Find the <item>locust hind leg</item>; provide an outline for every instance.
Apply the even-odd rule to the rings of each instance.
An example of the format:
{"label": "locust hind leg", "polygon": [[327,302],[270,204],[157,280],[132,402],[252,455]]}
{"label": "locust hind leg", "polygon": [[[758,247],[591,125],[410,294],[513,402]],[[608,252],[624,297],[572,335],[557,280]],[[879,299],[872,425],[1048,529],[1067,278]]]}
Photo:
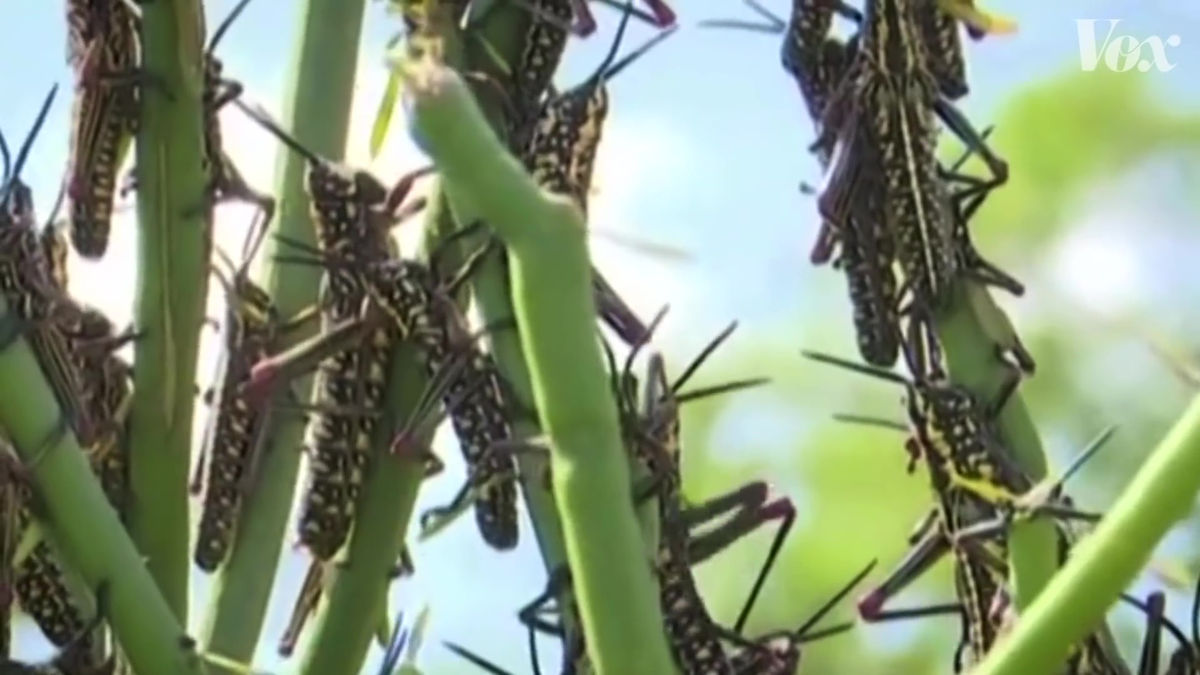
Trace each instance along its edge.
{"label": "locust hind leg", "polygon": [[794,505],[785,496],[768,502],[768,486],[762,482],[754,482],[728,493],[687,509],[682,514],[683,521],[689,530],[734,512],[728,520],[716,528],[701,535],[688,538],[688,556],[692,565],[700,563],[770,521],[778,521],[778,527],[767,554],[733,627],[734,632],[741,633],[796,517]]}
{"label": "locust hind leg", "polygon": [[310,564],[293,608],[292,613],[277,648],[279,655],[286,658],[291,655],[308,620],[315,612],[323,592],[326,574],[325,563],[314,559]]}

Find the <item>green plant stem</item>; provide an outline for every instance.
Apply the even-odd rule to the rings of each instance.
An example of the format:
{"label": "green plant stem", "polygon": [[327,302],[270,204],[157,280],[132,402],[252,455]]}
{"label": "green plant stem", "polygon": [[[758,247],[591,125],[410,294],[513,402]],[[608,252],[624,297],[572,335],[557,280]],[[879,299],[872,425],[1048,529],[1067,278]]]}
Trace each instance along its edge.
{"label": "green plant stem", "polygon": [[[500,83],[507,80],[489,49],[511,64],[517,62],[524,47],[529,14],[517,5],[482,2],[472,8],[472,19],[487,14],[487,21],[480,29],[480,38],[466,44],[464,71],[482,73]],[[566,566],[567,560],[562,526],[550,491],[544,478],[549,468],[549,456],[528,451],[517,455],[522,495],[529,514],[547,575]],[[530,377],[521,348],[520,337],[515,329],[502,328],[489,335],[491,352],[519,411],[527,412],[512,420],[513,439],[518,442],[530,442],[542,432],[533,414],[534,400]],[[514,318],[506,270],[499,255],[490,255],[469,282],[484,325],[501,325]],[[476,98],[495,132],[501,135],[507,123],[503,107],[496,102],[495,93],[486,86],[475,86]],[[563,612],[561,616],[567,645],[578,630],[573,612]],[[569,585],[563,585],[557,597],[559,608],[574,605]],[[481,245],[480,238],[474,238],[464,246]]]}
{"label": "green plant stem", "polygon": [[[937,327],[952,380],[970,390],[984,401],[994,400],[1012,368],[999,359],[997,348],[1019,344],[1019,339],[1009,319],[995,302],[986,286],[975,280],[967,279],[957,285],[947,311],[937,318]],[[1031,606],[1057,572],[1060,564],[1061,535],[1049,518],[1015,522],[1008,533],[1009,578],[1013,606],[1020,612]],[[1045,453],[1028,409],[1017,391],[999,412],[997,423],[1003,438],[1017,463],[1033,483],[1044,480],[1048,473]],[[1102,622],[1096,632],[1107,653],[1117,659],[1118,652],[1110,630]]]}
{"label": "green plant stem", "polygon": [[[246,497],[231,555],[219,574],[204,631],[205,648],[239,662],[248,662],[252,657],[262,629],[296,483],[304,425],[300,416],[275,414],[255,489]],[[327,157],[342,157],[346,143],[364,8],[363,0],[308,0],[298,3],[301,34],[291,69],[282,122],[311,149]],[[286,150],[279,151],[275,194],[281,199],[271,232],[316,245],[304,184],[305,160]],[[320,270],[302,265],[273,264],[273,256],[280,252],[276,238],[267,238],[267,257],[259,272],[282,317],[289,317],[317,300]],[[299,401],[308,400],[313,378],[304,377],[293,382],[291,389]],[[279,350],[313,337],[316,328],[304,328],[286,336]]]}
{"label": "green plant stem", "polygon": [[375,458],[357,504],[355,522],[344,561],[338,564],[333,583],[328,589],[328,601],[321,610],[299,672],[310,675],[359,672],[376,629],[387,615],[387,592],[391,572],[404,545],[403,534],[407,528],[423,475],[422,452],[428,452],[432,433],[419,438],[412,448],[412,456],[399,457],[386,453],[395,432],[415,407],[428,382],[415,350],[407,345],[400,345],[393,354],[389,388],[383,407],[385,413],[374,433]]}
{"label": "green plant stem", "polygon": [[142,22],[143,64],[156,83],[142,86],[141,128],[137,149],[139,232],[139,273],[135,317],[143,338],[135,342],[134,395],[130,434],[132,506],[129,516],[129,528],[172,610],[179,619],[186,620],[189,569],[187,485],[193,425],[194,387],[199,336],[204,316],[208,277],[209,213],[204,202],[207,180],[202,159],[201,68],[203,18],[198,0],[181,0],[144,4]]}
{"label": "green plant stem", "polygon": [[[1010,340],[1011,327],[985,287],[973,280],[965,280],[957,285],[947,311],[937,318],[937,328],[952,380],[971,391],[983,401],[994,401],[1010,368],[997,357],[996,346]],[[1058,568],[1058,536],[1051,521],[1035,520],[1013,525],[1009,537],[1010,580],[1013,587],[1012,601],[1019,612],[1028,606],[1047,584]],[[1002,435],[1018,464],[1034,483],[1041,480],[1047,475],[1046,459],[1038,434],[1020,394],[1016,392],[1001,411],[997,422]]]}
{"label": "green plant stem", "polygon": [[473,222],[475,215],[487,221],[507,245],[515,315],[541,426],[551,442],[554,496],[563,523],[568,558],[590,655],[599,673],[659,674],[675,672],[663,632],[657,590],[643,548],[641,533],[631,500],[630,478],[616,412],[597,341],[589,259],[582,216],[566,199],[542,192],[493,133],[464,83],[453,71],[435,63],[410,61],[402,65],[415,133],[438,166],[449,200],[460,222]]}
{"label": "green plant stem", "polygon": [[[123,651],[137,672],[176,675],[204,673],[203,667],[192,651],[183,647],[184,631],[99,486],[74,436],[69,433],[50,448],[44,444],[61,413],[34,357],[22,339],[0,353],[0,425],[10,437],[21,459],[29,466],[40,507],[38,513],[48,529],[57,550],[92,591],[105,586],[105,614]],[[7,319],[7,308],[0,298],[0,310]]]}
{"label": "green plant stem", "polygon": [[1199,395],[1149,458],[1096,529],[1074,549],[1066,565],[1033,604],[1021,616],[1013,633],[997,645],[975,672],[979,675],[1013,675],[1050,672],[1064,659],[1070,646],[1080,640],[1090,628],[1103,620],[1104,614],[1147,562],[1156,545],[1172,525],[1187,516],[1200,489],[1200,399]]}

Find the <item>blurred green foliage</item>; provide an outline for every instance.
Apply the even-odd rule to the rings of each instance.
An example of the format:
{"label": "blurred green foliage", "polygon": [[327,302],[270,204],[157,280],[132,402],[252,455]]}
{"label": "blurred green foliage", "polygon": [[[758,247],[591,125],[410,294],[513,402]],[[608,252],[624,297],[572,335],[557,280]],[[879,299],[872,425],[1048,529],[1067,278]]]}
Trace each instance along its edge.
{"label": "blurred green foliage", "polygon": [[[1197,289],[1181,289],[1171,298],[1135,296],[1136,315],[1103,315],[1104,307],[1083,308],[1055,285],[1055,247],[1087,225],[1076,218],[1090,191],[1156,161],[1177,162],[1194,178],[1200,157],[1200,110],[1176,110],[1153,91],[1149,77],[1073,72],[1036,83],[1010,100],[997,115],[992,144],[1011,166],[1011,180],[991,197],[971,226],[983,254],[1026,281],[1030,291],[1020,300],[999,296],[1039,363],[1039,372],[1023,388],[1056,467],[1062,467],[1086,440],[1110,422],[1120,425],[1117,437],[1068,487],[1085,508],[1104,509],[1184,406],[1190,391],[1145,344],[1146,317],[1197,306]],[[880,561],[867,584],[880,580],[904,553],[906,535],[927,507],[928,495],[924,473],[908,474],[900,433],[843,424],[829,418],[835,412],[852,412],[902,420],[901,389],[803,360],[798,349],[826,344],[834,319],[812,312],[794,326],[779,326],[769,335],[744,335],[702,371],[696,386],[765,373],[774,379],[768,387],[689,404],[683,409],[685,490],[693,501],[714,496],[757,478],[766,479],[797,503],[798,520],[750,621],[750,634],[800,624],[872,557]],[[954,617],[865,627],[812,645],[805,653],[805,672],[948,674],[960,628]],[[698,576],[715,615],[725,622],[733,621],[770,541],[760,531],[698,569]],[[950,600],[954,591],[947,563],[894,601],[902,608]],[[1119,610],[1114,628],[1126,654],[1137,654],[1137,614]],[[1146,237],[1183,237],[1177,220],[1121,224]],[[1170,336],[1185,353],[1200,354],[1194,311],[1188,333]],[[1116,197],[1135,211],[1140,199],[1161,199],[1133,191]],[[1171,598],[1170,614],[1181,618],[1191,601],[1180,595]],[[1186,551],[1166,546],[1159,558],[1175,564]],[[792,434],[756,433],[758,425],[799,430]],[[847,601],[832,621],[853,617],[853,601]],[[1183,221],[1192,228],[1198,214],[1194,198]],[[687,355],[667,354],[670,367],[682,368]],[[1171,542],[1190,541],[1194,523]],[[962,148],[946,143],[945,157],[957,157]],[[1166,272],[1156,260],[1148,268],[1156,274]],[[1152,255],[1137,247],[1126,255]]]}

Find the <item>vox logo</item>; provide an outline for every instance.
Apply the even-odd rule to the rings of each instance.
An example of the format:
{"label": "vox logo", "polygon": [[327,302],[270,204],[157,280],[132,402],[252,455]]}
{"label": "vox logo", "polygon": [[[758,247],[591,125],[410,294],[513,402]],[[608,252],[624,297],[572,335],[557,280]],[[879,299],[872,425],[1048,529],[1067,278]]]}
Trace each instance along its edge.
{"label": "vox logo", "polygon": [[1101,41],[1099,25],[1101,21],[1094,19],[1077,19],[1081,69],[1086,72],[1093,72],[1101,65],[1114,72],[1127,72],[1135,69],[1144,73],[1149,72],[1152,68],[1164,73],[1172,70],[1177,66],[1168,57],[1168,48],[1178,47],[1182,41],[1177,33],[1166,37],[1150,36],[1142,39],[1126,34],[1116,34],[1120,19],[1107,19],[1107,28]]}

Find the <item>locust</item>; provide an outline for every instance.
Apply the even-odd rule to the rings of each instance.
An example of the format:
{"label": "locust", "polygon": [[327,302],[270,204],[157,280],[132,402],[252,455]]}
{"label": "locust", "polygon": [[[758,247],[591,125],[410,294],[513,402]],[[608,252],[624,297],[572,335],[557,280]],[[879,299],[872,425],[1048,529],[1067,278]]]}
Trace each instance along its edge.
{"label": "locust", "polygon": [[[0,438],[0,470],[3,482],[0,486],[0,505],[3,531],[1,540],[4,565],[0,572],[0,589],[3,593],[2,614],[4,618],[0,638],[4,642],[2,655],[8,655],[9,625],[12,598],[17,599],[23,611],[34,620],[48,640],[57,646],[78,642],[91,649],[91,636],[80,635],[87,623],[64,582],[63,571],[46,541],[37,541],[20,560],[16,558],[18,548],[32,521],[30,507],[33,497],[27,469],[22,466],[9,442]],[[57,441],[66,430],[65,424],[60,424],[36,453],[36,457]]]}
{"label": "locust", "polygon": [[117,169],[138,128],[138,80],[141,55],[138,33],[139,20],[131,6],[122,0],[68,0],[68,59],[76,71],[76,89],[73,107],[67,191],[70,204],[70,238],[77,252],[85,258],[98,259],[106,252],[111,223]]}
{"label": "locust", "polygon": [[822,112],[819,136],[814,147],[830,156],[825,185],[818,201],[820,215],[838,231],[850,228],[849,213],[867,192],[877,193],[886,230],[892,234],[906,283],[916,300],[929,312],[942,306],[949,284],[957,272],[946,189],[938,179],[934,154],[937,132],[933,119],[934,103],[938,100],[936,83],[928,70],[927,50],[917,29],[918,21],[911,0],[870,0],[867,5],[856,54]]}
{"label": "locust", "polygon": [[60,406],[81,444],[91,443],[94,431],[81,396],[81,375],[73,366],[67,341],[56,321],[63,305],[63,292],[56,286],[35,225],[31,190],[19,179],[20,171],[56,94],[56,86],[48,93],[32,129],[19,151],[15,166],[10,164],[7,148],[0,140],[5,167],[4,182],[0,190],[0,287],[17,328],[8,339],[24,334]]}
{"label": "locust", "polygon": [[507,405],[496,365],[490,356],[475,347],[449,298],[452,291],[441,290],[429,268],[410,260],[396,260],[375,267],[369,287],[373,299],[391,318],[401,337],[417,346],[427,371],[434,380],[460,359],[464,365],[462,372],[449,383],[443,394],[469,473],[467,481],[450,506],[435,510],[431,513],[453,511],[474,489],[480,492],[475,498],[476,521],[482,537],[489,545],[500,550],[511,549],[517,542],[516,467],[513,455],[497,450],[500,445],[510,440],[512,431],[507,415]]}
{"label": "locust", "polygon": [[286,320],[279,315],[269,294],[249,277],[248,266],[261,244],[267,222],[261,221],[250,231],[242,256],[242,263],[235,267],[218,248],[217,254],[224,259],[226,273],[214,265],[214,274],[225,290],[226,310],[222,331],[223,349],[211,390],[213,403],[202,439],[197,470],[205,472],[204,497],[193,558],[200,570],[211,573],[228,557],[244,499],[256,478],[256,469],[261,459],[272,407],[259,405],[253,395],[241,386],[248,381],[252,366],[271,352],[282,336],[306,324],[315,317],[315,310],[304,310]]}
{"label": "locust", "polygon": [[[911,432],[905,445],[910,457],[924,459],[937,505],[910,538],[911,548],[904,558],[884,580],[859,601],[859,613],[865,621],[876,621],[912,616],[957,613],[963,618],[964,634],[959,657],[966,656],[969,663],[978,663],[995,642],[1001,629],[1001,609],[1006,601],[1007,555],[1007,530],[1013,519],[1012,504],[998,504],[981,497],[978,490],[954,482],[932,441],[938,432],[931,430],[907,429],[903,425],[854,416],[840,416],[845,421],[865,422]],[[915,609],[883,610],[885,602],[948,553],[953,555],[957,603]],[[1020,501],[1027,517],[1039,515],[1092,520],[1094,516],[1076,511],[1058,493],[1063,483],[1107,441],[1113,431],[1110,427],[1093,440],[1072,464],[1050,487],[1031,490]],[[923,418],[919,424],[932,425],[930,418]]]}
{"label": "locust", "polygon": [[935,476],[951,484],[970,490],[991,503],[1011,502],[1019,495],[1032,487],[1028,478],[1016,465],[1003,445],[994,422],[996,416],[1007,403],[1018,384],[1019,377],[1008,377],[992,401],[985,402],[966,389],[950,382],[939,373],[912,381],[891,371],[854,363],[829,355],[805,351],[805,356],[814,360],[900,384],[906,388],[906,406],[913,430],[920,440],[920,448],[930,450],[926,458],[937,471]]}
{"label": "locust", "polygon": [[[564,54],[569,33],[585,36],[594,31],[596,24],[585,0],[520,0],[519,4],[529,10],[530,19],[521,42],[521,52],[511,68],[510,97],[513,107],[509,131],[511,148],[518,153],[526,146],[545,96],[550,92],[553,79]],[[650,17],[634,11],[631,3],[620,3],[616,0],[602,0],[605,4],[621,7],[628,15],[632,14],[662,28],[675,24],[675,13],[663,0],[645,0],[651,11]]]}
{"label": "locust", "polygon": [[[357,346],[334,354],[318,366],[315,406],[320,410],[310,425],[309,483],[299,524],[301,542],[323,561],[331,558],[344,542],[353,521],[356,500],[370,460],[370,443],[381,401],[395,332],[387,325],[379,325]],[[234,99],[236,105],[307,161],[306,185],[320,253],[345,262],[348,267],[328,268],[323,276],[319,304],[323,328],[358,317],[368,296],[361,278],[350,269],[389,257],[388,229],[414,181],[430,169],[421,169],[403,177],[390,192],[370,173],[333,164],[304,147],[267,116]]]}
{"label": "locust", "polygon": [[[874,216],[883,208],[876,194],[867,194],[868,200],[849,214],[850,226],[836,230],[830,223],[823,223],[810,259],[817,264],[826,262],[837,253],[833,263],[845,273],[859,353],[869,363],[883,367],[894,365],[899,354],[900,334],[896,275],[893,269],[895,247],[891,237]],[[806,2],[796,2],[787,22],[753,0],[745,0],[748,6],[766,20],[765,24],[733,20],[709,20],[701,23],[706,27],[735,28],[784,34],[780,59],[784,69],[794,80],[810,117],[818,128],[830,98],[857,54],[857,36],[846,42],[828,36],[834,11],[814,12]],[[835,11],[861,22],[857,10],[840,4]],[[822,150],[817,153],[819,164],[826,169],[830,160],[829,153]]]}
{"label": "locust", "polygon": [[[673,383],[667,381],[661,356],[651,356],[642,409],[637,404],[637,383],[629,371],[638,348],[631,350],[623,370],[618,369],[609,349],[610,369],[627,447],[650,478],[646,485],[634,485],[634,500],[657,496],[660,525],[660,535],[654,562],[668,637],[677,663],[684,673],[733,673],[731,655],[723,644],[728,641],[745,649],[772,652],[769,643],[782,636],[774,635],[762,643],[741,637],[741,631],[796,515],[791,501],[784,497],[770,499],[765,483],[752,483],[694,506],[684,503],[680,490],[678,405],[682,402],[763,383],[761,379],[740,381],[684,393],[678,392],[710,354],[732,333],[733,325],[717,336]],[[707,560],[755,529],[773,520],[779,525],[764,563],[732,629],[720,626],[712,619],[700,596],[690,567]],[[565,567],[552,575],[545,591],[518,614],[531,630],[555,633],[562,631],[541,617],[547,604],[570,579]],[[574,673],[581,669],[587,654],[582,644],[569,646]],[[803,636],[794,634],[797,644]]]}
{"label": "locust", "polygon": [[[586,219],[588,199],[596,156],[609,106],[606,83],[675,31],[669,30],[662,32],[617,62],[617,54],[630,16],[627,12],[623,16],[610,51],[595,72],[580,85],[547,99],[541,106],[527,143],[520,153],[520,157],[533,178],[542,189],[571,198]],[[593,291],[599,312],[607,324],[628,344],[636,343],[646,331],[644,325],[613,289],[600,272],[593,268]]]}
{"label": "locust", "polygon": [[103,608],[107,603],[107,586],[102,584],[96,593],[97,612],[73,637],[61,645],[56,655],[47,662],[34,664],[18,661],[5,657],[0,659],[0,672],[9,675],[115,675],[117,664],[116,654],[103,658],[98,658],[92,640],[92,635],[102,620]]}
{"label": "locust", "polygon": [[16,561],[17,551],[25,529],[22,511],[29,498],[29,491],[13,450],[5,440],[3,454],[0,458],[0,657],[10,655],[12,602],[15,594],[13,568]]}
{"label": "locust", "polygon": [[[882,205],[883,228],[892,235],[907,289],[914,299],[909,311],[920,311],[924,320],[944,305],[948,287],[960,272],[954,246],[948,189],[940,179],[934,152],[938,131],[933,118],[935,113],[957,134],[983,155],[995,175],[990,187],[1005,181],[1008,168],[986,147],[963,117],[941,93],[942,85],[931,70],[930,50],[919,10],[924,6],[907,0],[872,0],[867,3],[854,56],[821,112],[816,150],[830,157],[825,184],[818,202],[820,214],[838,232],[848,229],[854,209],[865,203]],[[819,2],[809,5],[810,19],[827,30],[833,3]]]}

